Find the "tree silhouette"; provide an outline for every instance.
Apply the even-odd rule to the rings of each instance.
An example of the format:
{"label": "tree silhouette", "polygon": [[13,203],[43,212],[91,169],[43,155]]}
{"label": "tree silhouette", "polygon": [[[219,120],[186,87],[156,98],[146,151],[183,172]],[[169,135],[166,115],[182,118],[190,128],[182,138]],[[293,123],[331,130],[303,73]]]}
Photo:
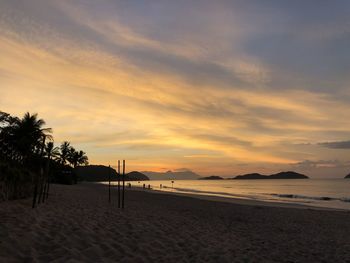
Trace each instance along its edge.
{"label": "tree silhouette", "polygon": [[60,146],[60,156],[59,154],[60,162],[61,164],[65,165],[67,160],[68,160],[70,153],[71,147],[69,142],[68,141],[64,141]]}
{"label": "tree silhouette", "polygon": [[59,148],[54,146],[54,143],[52,142],[48,142],[45,147],[45,157],[47,157],[49,159],[55,159],[59,158],[60,152],[59,153]]}
{"label": "tree silhouette", "polygon": [[0,111],[0,187],[0,198],[5,195],[7,199],[16,198],[23,195],[27,195],[34,188],[33,202],[35,205],[37,192],[39,195],[39,202],[47,199],[50,181],[51,182],[72,184],[72,178],[77,183],[77,177],[73,169],[80,165],[88,165],[88,158],[84,152],[75,150],[68,141],[63,142],[59,147],[55,147],[51,134],[53,129],[45,127],[46,123],[35,114],[25,113],[22,118],[14,117],[7,113]]}
{"label": "tree silhouette", "polygon": [[43,146],[43,143],[47,137],[49,139],[51,138],[52,128],[44,128],[46,122],[42,119],[38,119],[38,115],[36,114],[31,115],[28,111],[22,118],[15,118],[5,114],[1,114],[0,122],[4,125],[1,128],[1,137],[3,141],[5,141],[8,146],[22,155],[25,160],[28,160],[33,154],[38,153]]}
{"label": "tree silhouette", "polygon": [[86,153],[80,150],[81,151],[76,151],[74,154],[74,162],[75,166],[73,167],[76,167],[78,165],[88,165],[88,156],[87,158]]}
{"label": "tree silhouette", "polygon": [[81,151],[76,151],[74,147],[71,147],[70,150],[68,160],[71,165],[75,168],[79,165],[88,165],[88,157],[87,157],[85,152],[80,150]]}

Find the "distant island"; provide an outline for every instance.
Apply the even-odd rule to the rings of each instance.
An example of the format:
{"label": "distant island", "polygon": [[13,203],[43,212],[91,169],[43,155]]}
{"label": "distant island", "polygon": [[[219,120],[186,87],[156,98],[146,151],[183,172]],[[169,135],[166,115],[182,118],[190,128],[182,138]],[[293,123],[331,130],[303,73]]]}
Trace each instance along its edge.
{"label": "distant island", "polygon": [[306,179],[310,178],[305,175],[296,172],[290,171],[286,171],[288,172],[282,172],[270,175],[263,175],[258,173],[254,173],[242,175],[239,175],[233,178],[230,178],[235,180],[237,179],[239,180],[248,179]]}
{"label": "distant island", "polygon": [[222,180],[225,179],[219,176],[216,176],[212,175],[214,176],[202,177],[198,179],[201,180]]}
{"label": "distant island", "polygon": [[343,178],[347,179],[350,179],[350,174],[348,174],[348,175]]}
{"label": "distant island", "polygon": [[[89,165],[87,166],[80,166],[76,168],[75,169],[75,173],[76,172],[80,180],[85,181],[91,182],[95,182],[108,181],[109,179],[109,173],[111,176],[111,181],[117,181],[118,179],[116,170],[112,168],[106,166],[100,165]],[[132,171],[132,172],[125,174],[125,180],[128,181],[145,181],[150,179],[145,175],[141,173],[136,171]]]}

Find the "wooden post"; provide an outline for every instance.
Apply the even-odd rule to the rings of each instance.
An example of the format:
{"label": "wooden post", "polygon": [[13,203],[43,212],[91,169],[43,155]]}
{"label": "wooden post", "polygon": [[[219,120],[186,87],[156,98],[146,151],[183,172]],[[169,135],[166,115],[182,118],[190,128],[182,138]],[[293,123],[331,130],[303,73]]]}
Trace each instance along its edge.
{"label": "wooden post", "polygon": [[47,180],[46,195],[46,200],[47,200],[49,196],[50,184],[50,177],[49,170],[47,176]]}
{"label": "wooden post", "polygon": [[48,199],[50,186],[50,170],[51,156],[50,157],[48,160],[47,171],[47,182],[46,195],[46,199]]}
{"label": "wooden post", "polygon": [[[34,189],[33,198],[32,209],[33,207],[34,209],[37,202],[38,189],[39,190],[38,204],[39,203],[40,203],[42,195],[43,187],[42,179],[43,175],[43,163],[41,163],[41,167],[40,172],[38,176],[36,176]],[[44,149],[45,145],[46,137],[44,134],[40,155],[42,159],[43,157]],[[39,188],[39,183],[40,185],[40,189],[37,188]]]}
{"label": "wooden post", "polygon": [[122,179],[123,183],[122,188],[122,209],[124,209],[125,197],[125,160],[123,160],[123,175]]}
{"label": "wooden post", "polygon": [[43,201],[44,203],[47,198],[48,198],[49,182],[49,166],[51,157],[49,153],[46,165],[46,168],[44,172],[45,174],[45,178],[43,194]]}
{"label": "wooden post", "polygon": [[40,155],[42,160],[41,161],[41,178],[40,189],[38,201],[39,205],[41,203],[39,202],[44,202],[45,194],[45,185],[46,181],[45,172],[45,167],[44,169],[45,164],[43,160],[45,147],[46,140],[46,136],[44,134],[43,141],[43,142]]}
{"label": "wooden post", "polygon": [[44,168],[42,167],[41,166],[40,175],[40,184],[39,182],[40,187],[39,192],[38,203],[39,205],[42,201],[43,203],[44,190],[45,174]]}
{"label": "wooden post", "polygon": [[35,208],[37,195],[38,187],[39,175],[37,174],[35,175],[34,188],[33,197],[32,208]]}
{"label": "wooden post", "polygon": [[118,160],[118,208],[122,207],[121,206],[121,202],[120,197],[121,199],[120,190],[120,160]]}
{"label": "wooden post", "polygon": [[109,174],[109,200],[108,198],[110,204],[111,202],[111,168],[109,164],[109,172],[108,170]]}

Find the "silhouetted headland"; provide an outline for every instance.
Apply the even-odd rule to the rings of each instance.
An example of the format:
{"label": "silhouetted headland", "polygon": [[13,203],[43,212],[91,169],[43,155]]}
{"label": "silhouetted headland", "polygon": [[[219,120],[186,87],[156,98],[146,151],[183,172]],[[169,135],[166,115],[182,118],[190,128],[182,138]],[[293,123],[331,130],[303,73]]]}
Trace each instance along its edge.
{"label": "silhouetted headland", "polygon": [[144,174],[152,180],[195,180],[200,178],[200,175],[197,174],[189,170],[184,170],[186,169],[179,171],[172,171],[170,170],[166,172],[159,172],[147,171],[143,171],[140,173]]}
{"label": "silhouetted headland", "polygon": [[[109,174],[111,177],[111,181],[117,181],[118,179],[116,170],[112,168],[106,166],[100,165],[89,165],[87,166],[81,166],[76,168],[75,170],[80,180],[84,181],[93,182],[97,182],[108,181],[109,179]],[[147,176],[142,173],[136,171],[132,171],[132,172],[125,174],[125,180],[128,181],[141,181],[150,180]]]}
{"label": "silhouetted headland", "polygon": [[348,174],[348,175],[343,178],[347,179],[350,179],[350,174]]}
{"label": "silhouetted headland", "polygon": [[199,178],[199,180],[222,180],[225,179],[219,176],[213,176],[215,175],[211,176]]}
{"label": "silhouetted headland", "polygon": [[308,179],[309,177],[305,175],[292,171],[288,171],[286,172],[282,172],[270,175],[263,175],[258,173],[254,173],[242,175],[239,175],[231,179]]}
{"label": "silhouetted headland", "polygon": [[126,174],[126,180],[129,181],[141,181],[150,180],[149,177],[148,177],[140,172],[136,171],[132,171],[132,172]]}

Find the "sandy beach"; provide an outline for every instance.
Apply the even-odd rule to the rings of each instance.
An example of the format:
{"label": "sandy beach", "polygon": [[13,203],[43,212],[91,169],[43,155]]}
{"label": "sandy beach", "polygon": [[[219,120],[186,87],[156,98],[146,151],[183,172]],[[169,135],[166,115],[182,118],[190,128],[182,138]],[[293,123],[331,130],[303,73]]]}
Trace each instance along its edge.
{"label": "sandy beach", "polygon": [[31,209],[31,200],[27,199],[0,203],[0,262],[350,262],[350,212],[274,207],[229,203],[168,194],[158,194],[147,191],[126,191],[126,208],[122,210],[117,208],[116,189],[112,189],[112,203],[108,204],[108,190],[106,186],[94,184],[81,184],[73,186],[54,185],[49,200],[35,209]]}

